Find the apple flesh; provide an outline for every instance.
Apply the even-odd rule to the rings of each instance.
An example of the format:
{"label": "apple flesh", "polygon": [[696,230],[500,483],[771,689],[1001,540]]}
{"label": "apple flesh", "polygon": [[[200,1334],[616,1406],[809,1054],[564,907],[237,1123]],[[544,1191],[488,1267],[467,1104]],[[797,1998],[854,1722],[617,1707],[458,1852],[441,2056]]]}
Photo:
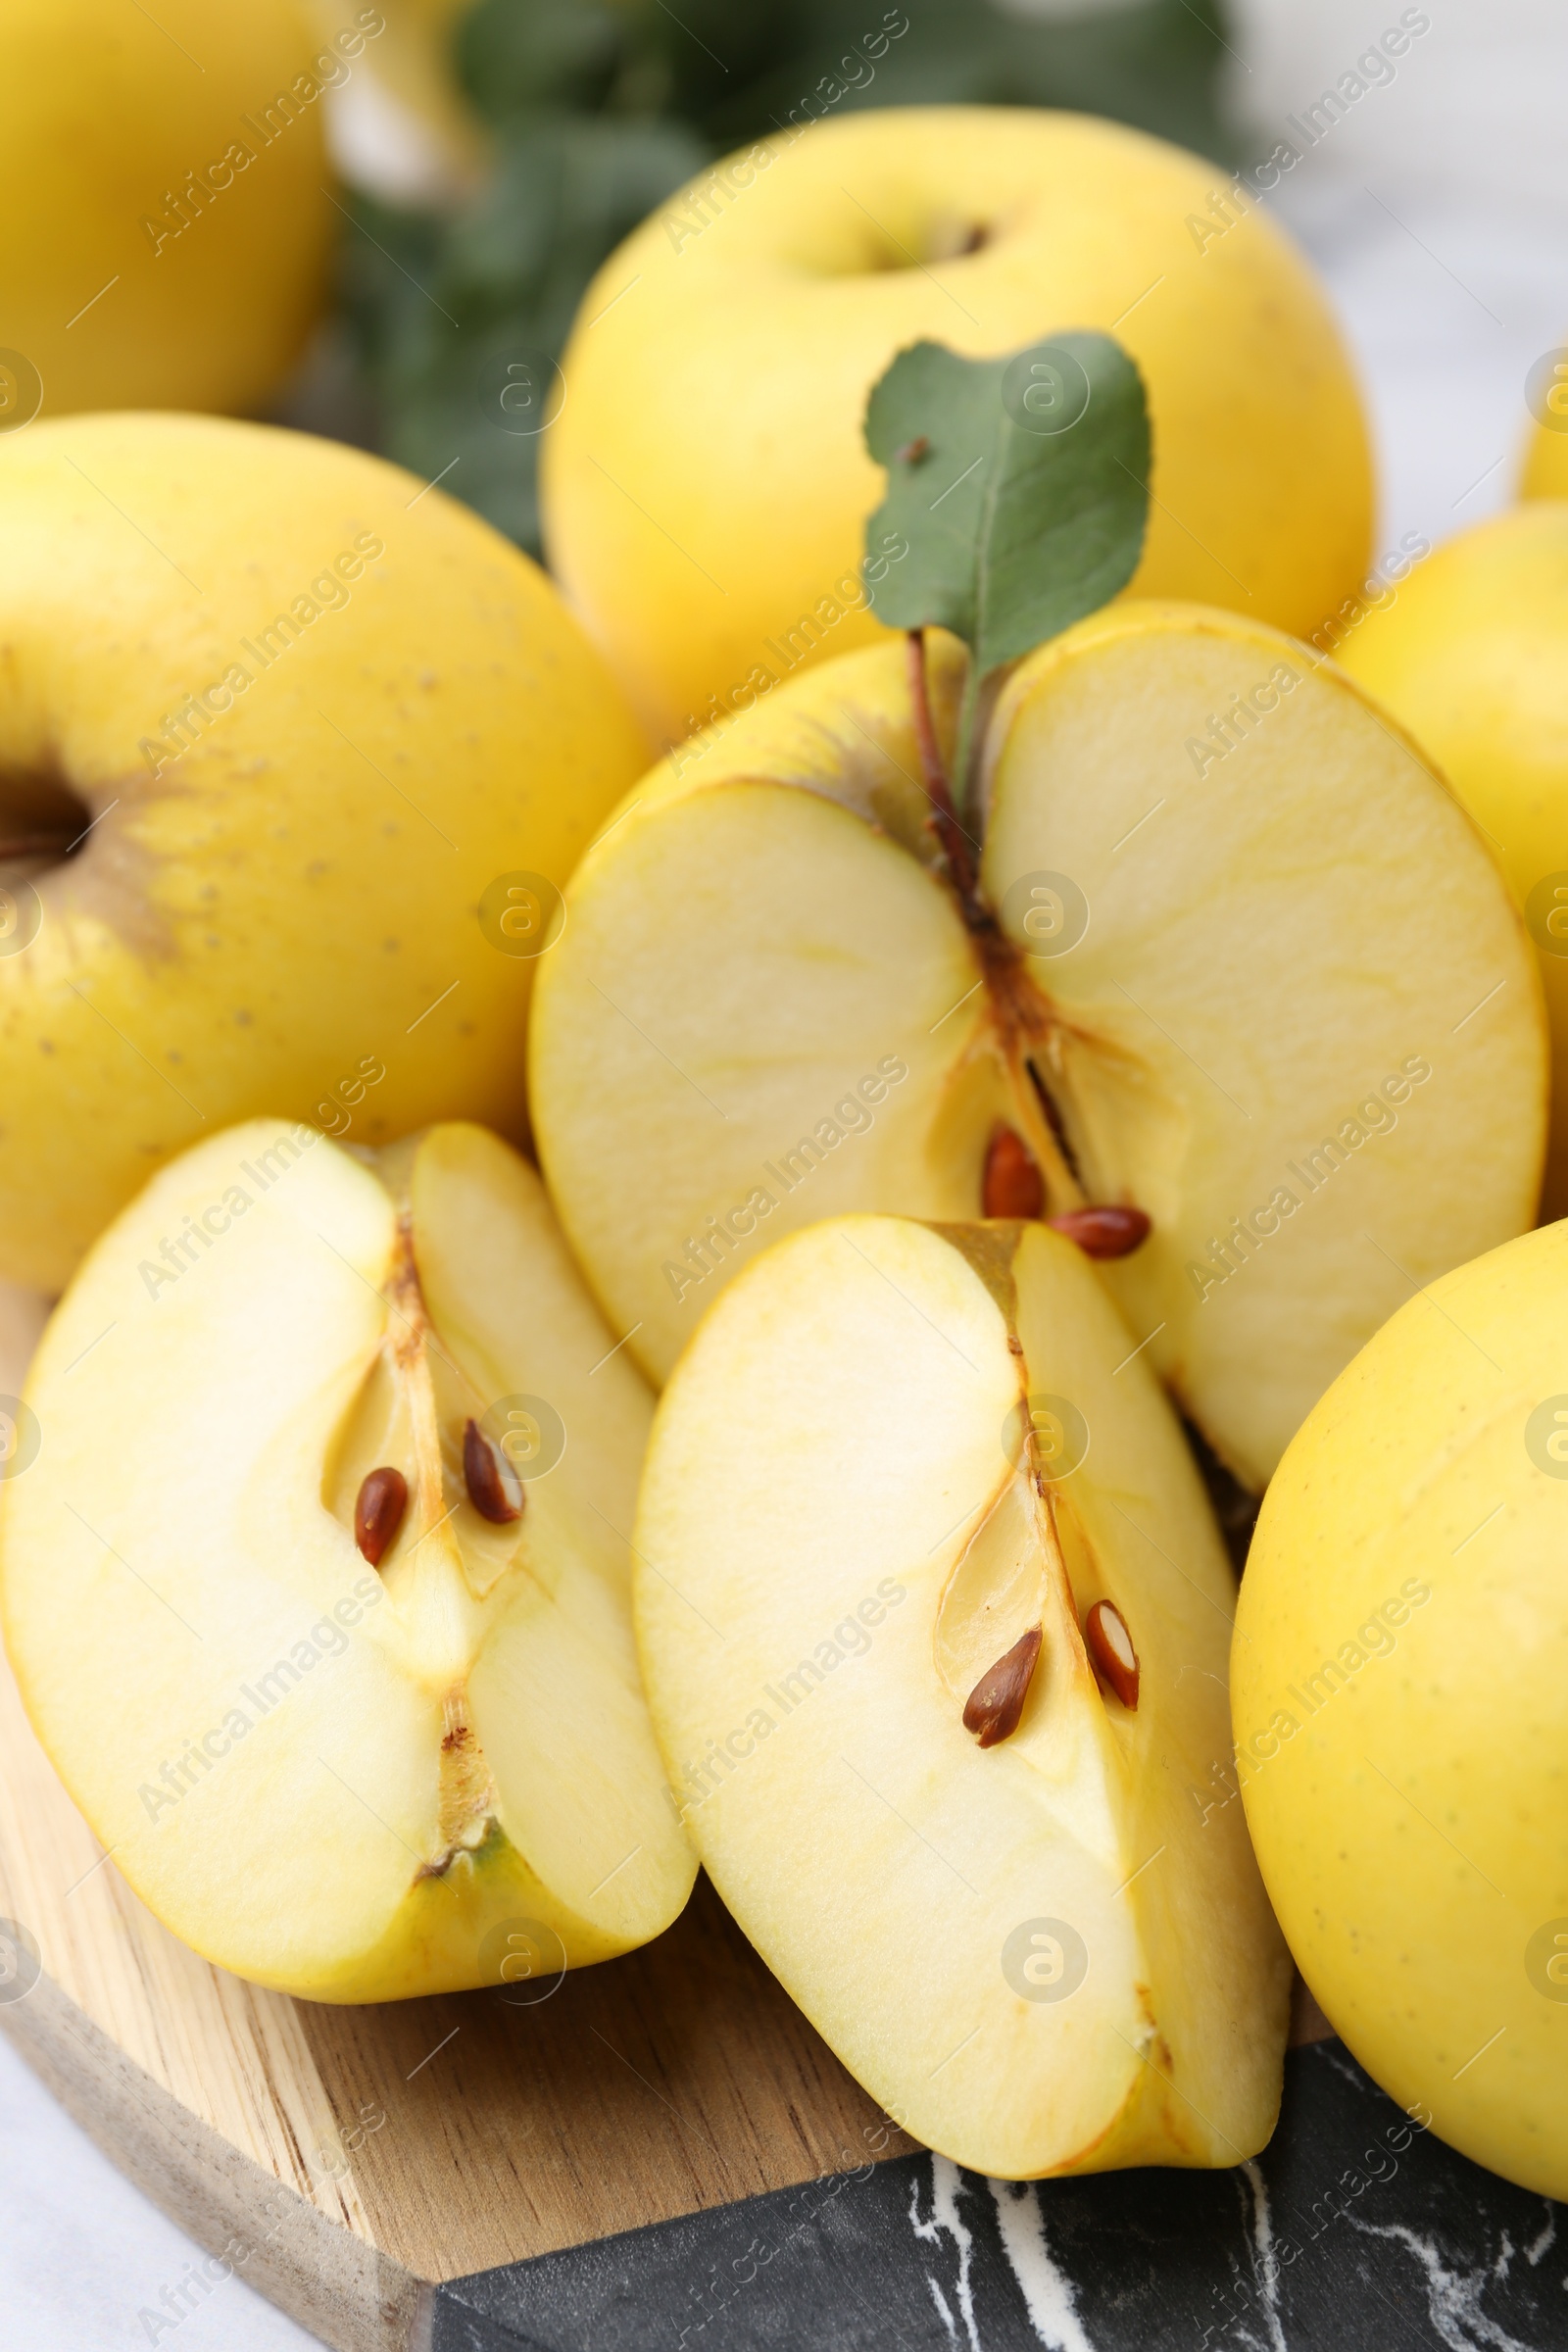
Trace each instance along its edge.
{"label": "apple flesh", "polygon": [[1015,2178],[1142,2164],[1231,2165],[1254,2154],[1270,2135],[1279,2100],[1290,1973],[1237,1808],[1204,1805],[1230,1753],[1225,1673],[1235,1584],[1174,1413],[1075,1246],[1037,1225],[930,1226],[858,1216],[820,1224],[769,1250],[712,1307],[660,1402],[639,1509],[635,1586],[640,1650],[664,1759],[706,1869],[760,1953],[858,2080],[913,2135],[977,2172]]}
{"label": "apple flesh", "polygon": [[1568,1777],[1568,1415],[1562,1338],[1568,1319],[1568,1223],[1523,1236],[1453,1273],[1396,1314],[1341,1376],[1292,1444],[1264,1500],[1243,1586],[1232,1663],[1237,1774],[1261,1871],[1301,1974],[1335,2029],[1387,2092],[1471,2159],[1550,2199],[1568,2197],[1568,1823],[1560,1795]]}
{"label": "apple flesh", "polygon": [[[985,745],[976,920],[943,859],[922,786],[904,648],[875,649],[824,666],[671,760],[637,787],[572,880],[567,928],[542,966],[531,1029],[531,1102],[544,1166],[569,1238],[615,1329],[660,1382],[712,1297],[770,1237],[819,1218],[861,1208],[957,1220],[990,1208],[1116,1211],[1131,1251],[1101,1268],[1135,1337],[1231,1470],[1255,1489],[1320,1392],[1411,1288],[1528,1225],[1537,1201],[1544,1112],[1544,1032],[1533,957],[1484,845],[1423,760],[1341,675],[1278,634],[1221,613],[1128,602],[1090,619],[1019,664],[992,713]],[[950,640],[931,662],[937,730],[950,747],[960,662]]]}
{"label": "apple flesh", "polygon": [[551,896],[648,754],[602,665],[540,570],[461,506],[376,459],[300,434],[185,416],[77,417],[0,437],[0,504],[6,534],[0,628],[9,649],[0,726],[0,1276],[57,1295],[83,1250],[159,1164],[238,1118],[280,1112],[372,1146],[448,1116],[520,1129],[518,1075],[533,959],[528,908],[559,911]]}
{"label": "apple flesh", "polygon": [[[535,1175],[509,1147],[475,1126],[444,1125],[373,1158],[279,1122],[255,1122],[212,1139],[159,1175],[93,1250],[44,1335],[24,1399],[42,1444],[0,1493],[0,1584],[7,1647],[38,1737],[117,1866],[163,1922],[211,1959],[252,1980],[322,2001],[391,1998],[498,1982],[504,1961],[541,1973],[602,1959],[653,1937],[682,1909],[696,1869],[661,1772],[633,1653],[626,1546],[652,1399],[583,1294]],[[367,1484],[401,1484],[366,1542]],[[485,1504],[499,1489],[515,1507],[503,1519]],[[487,1490],[470,1465],[476,1443],[490,1467]]]}

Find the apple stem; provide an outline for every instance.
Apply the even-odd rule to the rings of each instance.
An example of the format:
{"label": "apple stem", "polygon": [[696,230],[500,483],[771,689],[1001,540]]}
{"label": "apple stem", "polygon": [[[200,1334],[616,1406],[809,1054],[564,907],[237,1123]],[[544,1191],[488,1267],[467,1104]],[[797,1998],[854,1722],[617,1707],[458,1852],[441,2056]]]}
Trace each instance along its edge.
{"label": "apple stem", "polygon": [[908,678],[916,746],[921,769],[921,780],[932,805],[934,828],[972,929],[981,914],[971,851],[975,846],[958,821],[930,706],[924,628],[906,631]]}

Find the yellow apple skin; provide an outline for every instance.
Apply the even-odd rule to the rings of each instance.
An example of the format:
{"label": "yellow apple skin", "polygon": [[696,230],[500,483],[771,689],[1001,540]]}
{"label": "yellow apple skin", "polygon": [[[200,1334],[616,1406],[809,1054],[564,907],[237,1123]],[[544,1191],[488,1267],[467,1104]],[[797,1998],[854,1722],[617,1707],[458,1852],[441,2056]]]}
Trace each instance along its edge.
{"label": "yellow apple skin", "polygon": [[1540,961],[1552,1040],[1552,1112],[1542,1214],[1547,1220],[1568,1212],[1568,504],[1541,501],[1490,519],[1441,547],[1373,610],[1341,647],[1337,659],[1417,739],[1484,832],[1522,910]]}
{"label": "yellow apple skin", "polygon": [[[95,822],[76,853],[36,881],[41,926],[21,950],[0,956],[0,1277],[59,1291],[84,1248],[158,1166],[201,1136],[269,1105],[365,1145],[454,1115],[521,1133],[523,1042],[533,961],[503,947],[480,906],[496,878],[529,871],[561,886],[602,817],[645,764],[646,747],[598,659],[539,569],[465,508],[379,460],[300,434],[209,418],[131,416],[62,420],[0,440],[6,561],[0,575],[0,820],[11,833],[56,777],[77,797],[51,817],[66,833]],[[0,903],[0,951],[24,937],[16,926],[16,892]]]}
{"label": "yellow apple skin", "polygon": [[[1556,499],[1568,498],[1568,432],[1560,426],[1549,427],[1538,422],[1528,447],[1520,481],[1520,497],[1526,500]],[[1562,391],[1554,384],[1553,392],[1560,400]],[[1568,411],[1564,411],[1564,420],[1568,423]]]}
{"label": "yellow apple skin", "polygon": [[[867,393],[900,349],[926,337],[972,355],[1004,353],[1067,328],[1112,330],[1141,366],[1152,405],[1154,453],[1148,542],[1131,593],[1226,606],[1306,637],[1365,573],[1371,519],[1370,464],[1360,403],[1333,318],[1307,266],[1257,210],[1218,233],[1213,166],[1134,130],[1064,113],[960,107],[869,112],[762,141],[664,206],[609,260],[587,292],[564,362],[567,400],[542,450],[545,529],[552,566],[653,728],[677,738],[733,702],[757,667],[781,676],[814,633],[808,659],[848,651],[881,633],[857,579],[864,524],[885,487],[860,434]],[[974,226],[994,230],[979,251],[961,251]]]}
{"label": "yellow apple skin", "polygon": [[[425,198],[447,201],[471,192],[482,178],[492,151],[489,133],[454,71],[454,44],[458,26],[473,0],[380,0],[376,12],[385,25],[364,53],[365,77],[374,88],[377,119],[391,117],[398,134],[399,166],[414,164]],[[320,40],[330,43],[343,22],[343,0],[311,0]],[[352,154],[343,159],[348,177],[359,180]]]}
{"label": "yellow apple skin", "polygon": [[1246,1814],[1269,1894],[1300,1971],[1338,2032],[1385,2089],[1469,2157],[1548,2197],[1568,2195],[1568,1223],[1520,1237],[1432,1285],[1385,1325],[1320,1401],[1291,1446],[1266,1494],[1243,1584],[1231,1663],[1237,1763]]}
{"label": "yellow apple skin", "polygon": [[[21,354],[42,379],[42,414],[146,407],[243,410],[263,401],[290,369],[325,301],[329,255],[339,218],[327,197],[322,98],[302,95],[320,88],[309,24],[294,0],[259,0],[216,11],[201,0],[165,0],[151,13],[111,0],[9,0],[0,23],[0,143],[8,172],[0,345]],[[364,45],[353,0],[345,0],[336,24]],[[274,102],[292,92],[293,118]],[[169,200],[185,189],[183,216]]]}

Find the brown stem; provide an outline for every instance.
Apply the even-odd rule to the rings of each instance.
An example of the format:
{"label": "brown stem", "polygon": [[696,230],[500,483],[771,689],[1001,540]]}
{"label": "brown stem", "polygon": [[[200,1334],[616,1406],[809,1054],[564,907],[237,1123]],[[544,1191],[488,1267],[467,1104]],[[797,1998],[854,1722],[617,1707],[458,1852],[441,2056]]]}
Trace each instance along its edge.
{"label": "brown stem", "polygon": [[970,844],[956,817],[949,780],[930,707],[923,628],[906,631],[908,679],[915,739],[923,785],[931,802],[936,832],[971,929],[990,925],[979,903]]}

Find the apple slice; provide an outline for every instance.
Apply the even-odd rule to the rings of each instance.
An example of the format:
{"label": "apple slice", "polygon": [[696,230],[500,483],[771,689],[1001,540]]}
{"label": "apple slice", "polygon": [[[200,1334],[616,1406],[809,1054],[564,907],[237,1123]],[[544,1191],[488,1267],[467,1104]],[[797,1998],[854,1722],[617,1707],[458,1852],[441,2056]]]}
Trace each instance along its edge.
{"label": "apple slice", "polygon": [[[975,891],[959,889],[932,823],[904,647],[829,662],[665,763],[633,792],[572,879],[565,933],[541,967],[530,1034],[532,1104],[543,1162],[565,1228],[616,1331],[661,1381],[711,1298],[767,1238],[834,1213],[865,1208],[946,1219],[1028,1205],[1014,1180],[1032,1162],[1046,1213],[1130,1206],[1153,1221],[1144,1246],[1103,1269],[1139,1343],[1232,1470],[1258,1487],[1318,1394],[1411,1290],[1531,1222],[1544,1147],[1545,1037],[1538,982],[1517,916],[1477,834],[1417,753],[1339,672],[1274,631],[1198,608],[1111,606],[1024,660],[997,699],[986,732]],[[937,639],[930,667],[935,732],[951,752],[962,659]]]}
{"label": "apple slice", "polygon": [[319,2000],[366,2000],[461,1988],[599,1960],[655,1936],[684,1905],[696,1870],[659,1766],[631,1642],[626,1543],[652,1400],[582,1293],[535,1174],[502,1142],[472,1125],[443,1125],[378,1156],[352,1152],[305,1128],[257,1121],[217,1136],[161,1172],[96,1246],[47,1329],[27,1385],[19,1467],[1,1491],[0,1568],[6,1642],[33,1724],[69,1788],[128,1882],[166,1924],[208,1957],[255,1981]]}
{"label": "apple slice", "polygon": [[861,1216],[819,1225],[773,1248],[715,1304],[673,1377],[655,1421],[637,1527],[636,1616],[654,1718],[689,1829],[723,1898],[769,1965],[863,2085],[917,2137],[978,2172],[1016,2178],[1144,2163],[1232,2165],[1265,2143],[1278,2111],[1290,1971],[1236,1806],[1209,1802],[1230,1751],[1225,1680],[1235,1585],[1174,1414],[1075,1246],[1035,1224],[932,1226]]}

